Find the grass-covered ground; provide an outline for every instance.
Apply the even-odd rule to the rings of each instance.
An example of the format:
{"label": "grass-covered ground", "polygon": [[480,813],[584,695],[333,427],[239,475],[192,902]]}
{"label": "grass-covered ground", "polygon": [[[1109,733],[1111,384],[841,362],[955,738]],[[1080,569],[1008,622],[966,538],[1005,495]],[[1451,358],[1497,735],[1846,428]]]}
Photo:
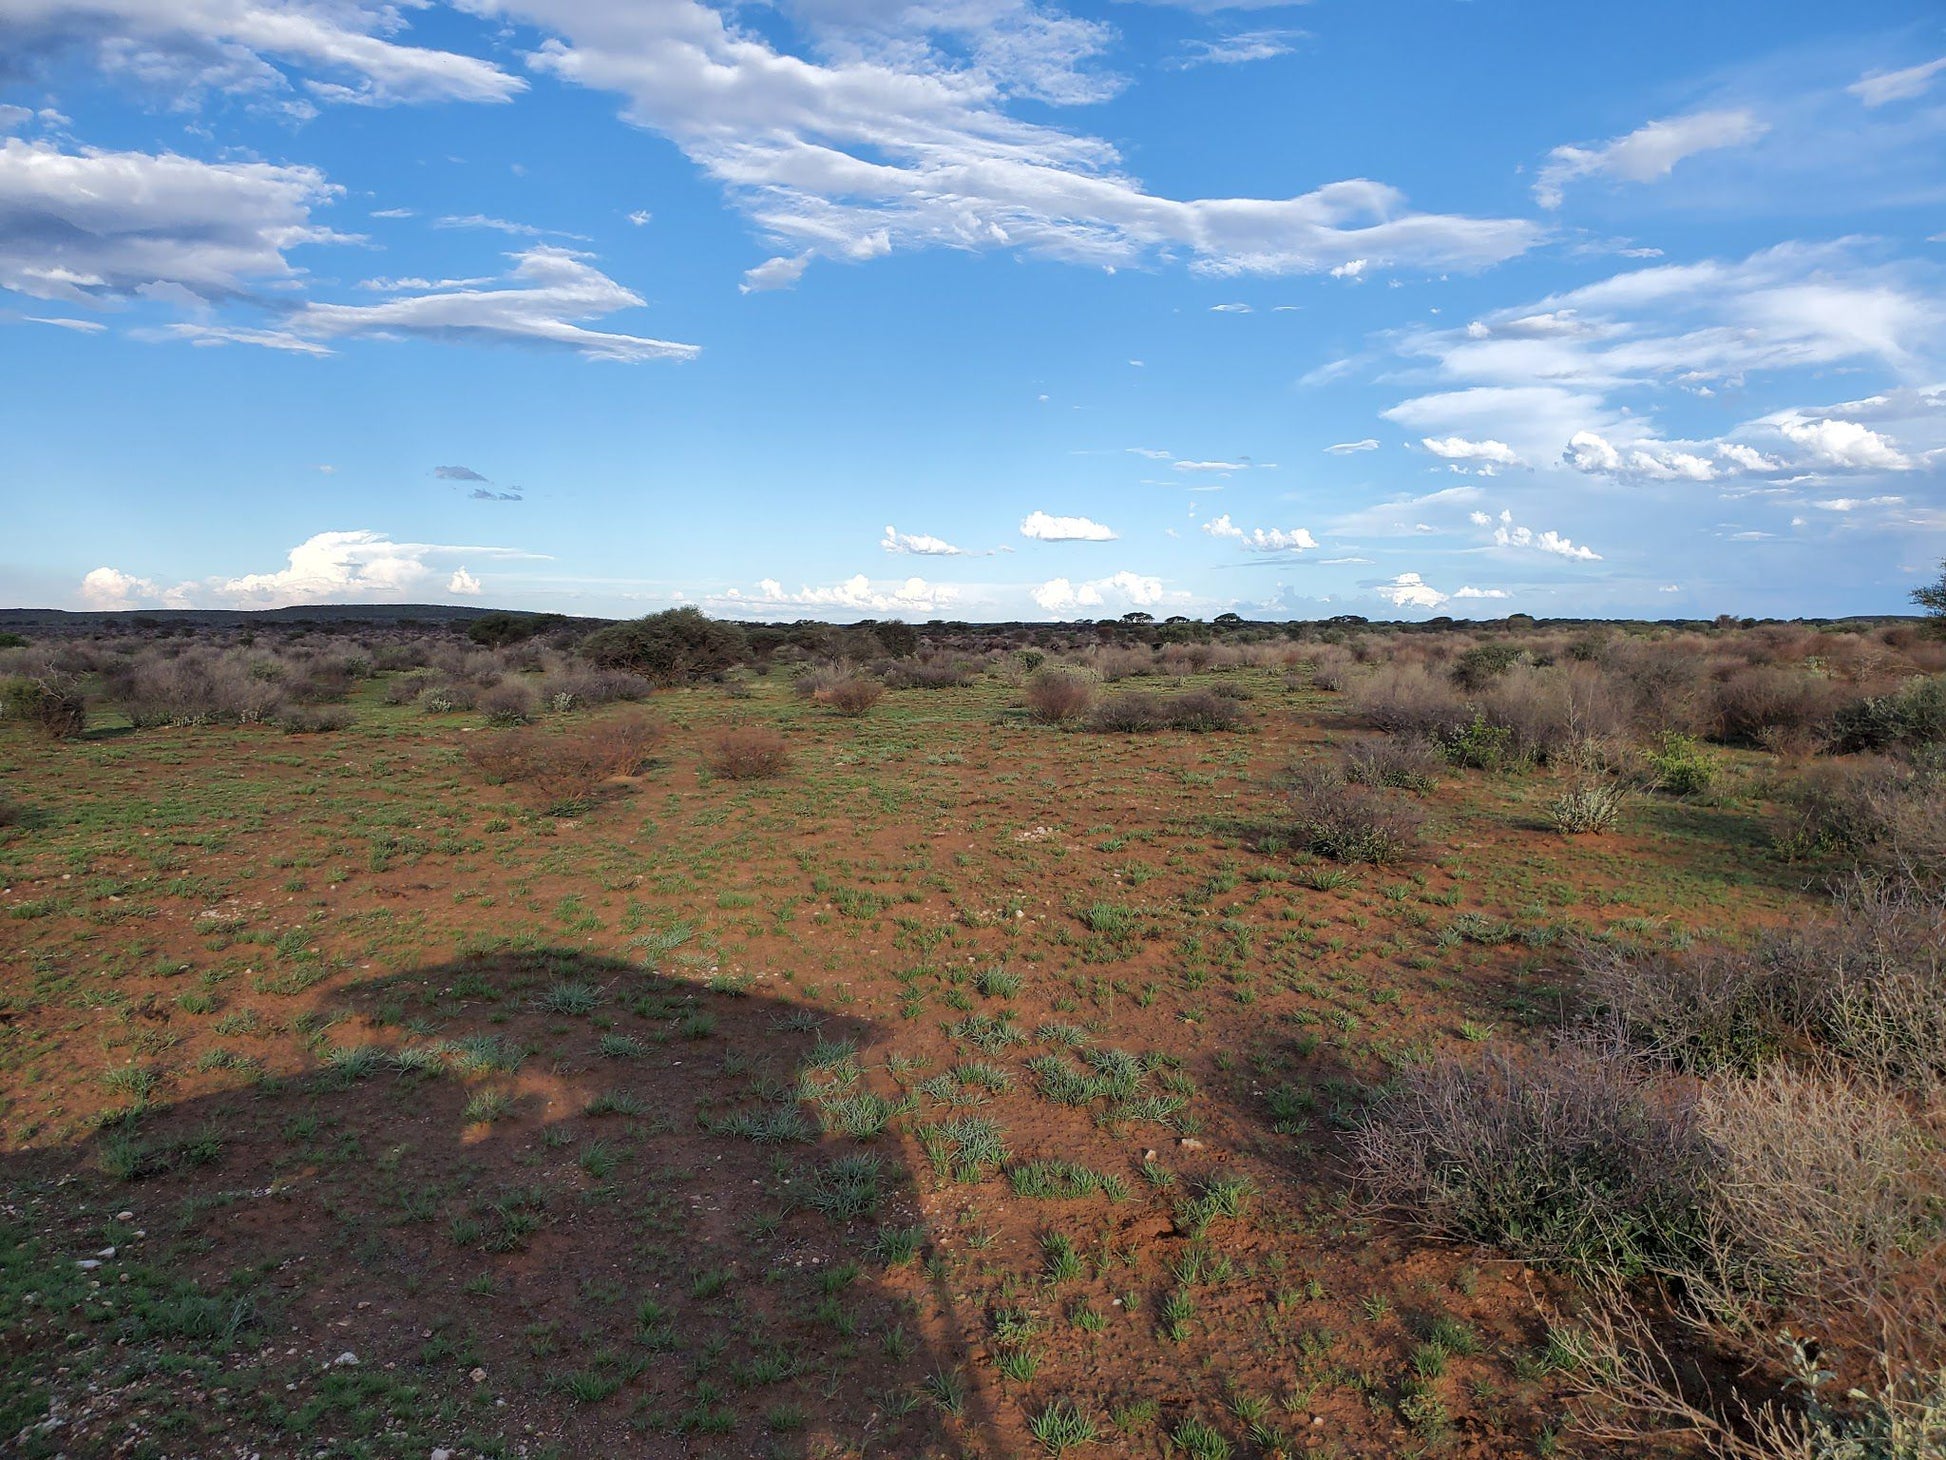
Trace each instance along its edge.
{"label": "grass-covered ground", "polygon": [[[1425,848],[1394,867],[1342,866],[1294,848],[1277,776],[1368,734],[1300,673],[1244,668],[1180,679],[1172,690],[1224,685],[1245,714],[1238,733],[1107,735],[1033,724],[1006,683],[892,692],[860,719],[794,697],[781,676],[657,695],[647,708],[669,726],[650,763],[573,816],[549,816],[468,764],[481,719],[384,704],[385,676],[360,683],[348,729],[290,736],[263,725],[127,730],[109,714],[66,743],[0,732],[0,775],[19,814],[0,846],[0,1446],[22,1456],[877,1455],[1491,1456],[1562,1453],[1561,1280],[1385,1221],[1351,1182],[1348,1143],[1376,1090],[1438,1057],[1555,1028],[1575,1001],[1577,939],[1678,945],[1806,919],[1826,901],[1771,847],[1773,758],[1723,750],[1707,795],[1640,794],[1611,833],[1569,838],[1552,829],[1553,773],[1453,771],[1428,796]],[[792,766],[775,780],[712,778],[702,753],[731,724],[781,730]]]}

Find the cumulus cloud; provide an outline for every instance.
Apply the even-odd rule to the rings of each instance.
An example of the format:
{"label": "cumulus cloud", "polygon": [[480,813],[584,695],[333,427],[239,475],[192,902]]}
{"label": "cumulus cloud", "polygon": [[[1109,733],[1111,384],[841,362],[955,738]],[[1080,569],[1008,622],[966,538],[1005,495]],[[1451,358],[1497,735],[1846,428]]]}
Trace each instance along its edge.
{"label": "cumulus cloud", "polygon": [[831,586],[802,586],[795,592],[787,591],[777,578],[762,579],[752,595],[733,588],[711,600],[714,604],[746,613],[846,610],[862,613],[902,615],[934,614],[952,604],[960,592],[955,586],[931,583],[915,575],[897,583],[875,582],[862,573]]}
{"label": "cumulus cloud", "polygon": [[1101,608],[1109,605],[1143,607],[1154,605],[1166,596],[1161,579],[1124,570],[1105,578],[1075,583],[1064,577],[1051,579],[1031,590],[1031,599],[1044,611],[1051,614],[1072,613],[1079,610]]}
{"label": "cumulus cloud", "polygon": [[1667,176],[1680,161],[1701,152],[1746,144],[1763,136],[1770,128],[1747,110],[1708,111],[1654,121],[1622,137],[1591,147],[1567,145],[1554,148],[1540,170],[1533,191],[1537,202],[1549,209],[1561,206],[1565,184],[1578,179],[1601,176],[1632,182],[1648,182]]}
{"label": "cumulus cloud", "polygon": [[1082,516],[1055,516],[1037,509],[1020,522],[1020,535],[1031,539],[1050,542],[1069,541],[1108,541],[1117,539],[1117,535],[1111,528]]}
{"label": "cumulus cloud", "polygon": [[310,211],[338,193],[315,168],[240,162],[210,164],[167,153],[65,151],[51,141],[0,140],[0,287],[38,298],[102,307],[140,296],[211,302],[241,296],[260,284],[290,280],[296,273],[284,254],[297,245],[343,240],[310,220]]}
{"label": "cumulus cloud", "polygon": [[1476,599],[1506,599],[1514,596],[1507,590],[1494,588],[1482,589],[1471,586],[1461,586],[1452,596],[1455,600]]}
{"label": "cumulus cloud", "polygon": [[888,525],[880,545],[886,552],[931,556],[964,556],[964,550],[937,537],[925,534],[911,534],[899,533],[893,526]]}
{"label": "cumulus cloud", "polygon": [[1477,511],[1470,514],[1470,521],[1477,526],[1492,527],[1492,540],[1497,546],[1505,548],[1528,548],[1578,561],[1602,561],[1601,555],[1586,546],[1579,546],[1553,530],[1537,532],[1514,521],[1511,509],[1503,509],[1497,520],[1486,513]]}
{"label": "cumulus cloud", "polygon": [[[283,569],[160,588],[155,582],[108,567],[96,568],[81,581],[82,600],[100,608],[133,606],[271,608],[302,604],[355,601],[407,601],[434,588],[447,570],[440,564],[459,556],[504,559],[532,558],[537,555],[510,548],[398,542],[375,530],[321,531],[289,551]],[[449,593],[477,591],[478,581],[463,567],[455,567],[444,580]],[[454,585],[473,582],[471,590]]]}
{"label": "cumulus cloud", "polygon": [[447,584],[447,592],[454,595],[465,596],[478,596],[482,591],[481,581],[463,566],[459,566],[453,573]]}
{"label": "cumulus cloud", "polygon": [[1398,607],[1425,608],[1437,608],[1449,601],[1450,596],[1432,587],[1416,572],[1402,572],[1389,582],[1376,586],[1376,595]]}
{"label": "cumulus cloud", "polygon": [[1423,438],[1421,444],[1427,451],[1450,462],[1459,463],[1477,463],[1481,474],[1490,475],[1499,467],[1518,467],[1526,464],[1508,444],[1490,439],[1476,441],[1455,435],[1442,438]]}
{"label": "cumulus cloud", "polygon": [[1884,436],[1854,421],[1826,418],[1806,419],[1793,415],[1777,420],[1778,428],[1786,439],[1804,449],[1816,464],[1844,469],[1904,471],[1913,467],[1912,461]]}
{"label": "cumulus cloud", "polygon": [[1868,108],[1875,108],[1896,101],[1912,99],[1924,94],[1940,74],[1946,71],[1946,56],[1928,62],[1892,71],[1875,71],[1865,75],[1846,89]]}
{"label": "cumulus cloud", "polygon": [[1327,453],[1337,455],[1346,455],[1379,449],[1380,443],[1374,438],[1365,438],[1357,441],[1337,443],[1323,448]]}
{"label": "cumulus cloud", "polygon": [[[484,60],[444,50],[403,44],[391,38],[406,27],[401,7],[334,0],[0,0],[0,52],[16,67],[50,62],[69,52],[80,52],[117,82],[163,93],[175,104],[193,102],[209,90],[234,95],[289,93],[296,90],[287,72],[306,73],[300,83],[303,95],[315,101],[379,105],[452,101],[500,103],[528,89],[525,81]],[[303,116],[309,103],[294,99],[287,108]]]}
{"label": "cumulus cloud", "polygon": [[80,600],[86,607],[99,611],[114,611],[157,606],[181,608],[190,606],[185,588],[164,588],[153,580],[132,575],[111,567],[103,566],[92,570],[83,577],[79,589]]}
{"label": "cumulus cloud", "polygon": [[923,248],[1002,249],[1107,268],[1176,259],[1213,274],[1293,274],[1322,271],[1354,259],[1429,269],[1482,267],[1521,254],[1542,236],[1531,220],[1416,213],[1396,189],[1368,178],[1334,181],[1292,198],[1178,200],[1155,195],[1128,173],[1106,140],[1015,115],[1014,102],[1096,100],[1114,88],[1082,64],[1107,41],[1106,27],[1019,3],[990,6],[805,7],[816,58],[794,54],[700,0],[621,6],[601,0],[467,0],[469,10],[538,28],[527,64],[559,80],[622,95],[626,120],[669,137],[749,217],[776,255],[745,279],[751,289],[793,283],[812,260],[855,261]]}
{"label": "cumulus cloud", "polygon": [[1245,551],[1265,553],[1311,550],[1318,547],[1318,543],[1309,531],[1301,528],[1288,530],[1258,528],[1248,532],[1233,524],[1227,513],[1203,524],[1202,531],[1212,536],[1236,541]]}

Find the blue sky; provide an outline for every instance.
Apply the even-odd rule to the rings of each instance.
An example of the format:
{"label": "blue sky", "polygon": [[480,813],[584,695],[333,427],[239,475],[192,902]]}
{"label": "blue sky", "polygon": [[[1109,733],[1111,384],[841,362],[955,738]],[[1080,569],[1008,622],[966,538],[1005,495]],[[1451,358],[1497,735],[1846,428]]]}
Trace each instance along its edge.
{"label": "blue sky", "polygon": [[795,0],[737,6],[694,0],[0,0],[0,497],[0,602],[81,608],[432,600],[622,616],[686,602],[738,617],[1093,618],[1130,611],[1261,616],[1785,615],[1901,610],[1946,554],[1946,19],[1935,4],[1537,4]]}

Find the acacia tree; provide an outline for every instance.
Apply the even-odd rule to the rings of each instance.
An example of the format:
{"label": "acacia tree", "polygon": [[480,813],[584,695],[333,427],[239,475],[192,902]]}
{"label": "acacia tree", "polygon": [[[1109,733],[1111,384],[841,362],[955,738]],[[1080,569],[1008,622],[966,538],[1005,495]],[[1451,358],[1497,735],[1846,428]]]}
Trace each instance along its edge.
{"label": "acacia tree", "polygon": [[1914,602],[1926,611],[1934,633],[1946,636],[1946,561],[1942,561],[1939,581],[1914,589],[1910,596]]}

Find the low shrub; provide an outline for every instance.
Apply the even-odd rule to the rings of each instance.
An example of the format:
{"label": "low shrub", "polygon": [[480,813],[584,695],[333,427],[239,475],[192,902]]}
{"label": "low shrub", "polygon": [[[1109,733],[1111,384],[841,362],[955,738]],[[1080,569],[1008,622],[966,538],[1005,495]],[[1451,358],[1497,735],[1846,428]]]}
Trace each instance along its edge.
{"label": "low shrub", "polygon": [[1167,727],[1170,718],[1164,700],[1158,695],[1140,692],[1125,692],[1111,697],[1096,706],[1086,719],[1087,729],[1110,733],[1145,733],[1159,731]]}
{"label": "low shrub", "polygon": [[1421,664],[1382,668],[1354,685],[1350,692],[1355,711],[1376,729],[1444,742],[1460,732],[1474,717],[1474,712],[1448,679],[1434,674]]}
{"label": "low shrub", "polygon": [[439,714],[469,711],[476,707],[479,697],[478,687],[462,679],[444,678],[427,683],[421,690],[417,701],[423,713]]}
{"label": "low shrub", "polygon": [[508,679],[481,692],[476,701],[476,707],[486,718],[489,724],[505,727],[523,725],[532,721],[538,713],[539,701],[534,689],[522,680]]}
{"label": "low shrub", "polygon": [[1454,662],[1451,673],[1453,682],[1469,692],[1481,690],[1519,663],[1526,661],[1526,651],[1518,644],[1503,641],[1475,646],[1462,652]]}
{"label": "low shrub", "polygon": [[783,736],[771,729],[758,727],[743,727],[724,730],[704,751],[704,764],[712,775],[732,780],[751,780],[772,778],[781,774],[788,768],[790,758],[789,747]]}
{"label": "low shrub", "polygon": [[1741,668],[1713,687],[1709,712],[1712,738],[1726,743],[1770,747],[1798,741],[1815,742],[1824,738],[1842,695],[1832,682],[1803,670],[1773,664]]}
{"label": "low shrub", "polygon": [[885,692],[884,686],[877,681],[859,676],[847,676],[819,690],[814,697],[818,703],[848,717],[863,717],[881,700]]}
{"label": "low shrub", "polygon": [[1698,795],[1708,791],[1714,782],[1715,763],[1699,748],[1693,738],[1674,731],[1662,731],[1644,754],[1656,788],[1678,796]]}
{"label": "low shrub", "polygon": [[963,664],[941,660],[920,661],[902,660],[885,666],[882,678],[887,687],[896,690],[919,689],[947,689],[964,687],[973,681],[974,672]]}
{"label": "low shrub", "polygon": [[1243,713],[1236,701],[1239,696],[1222,692],[1233,687],[1225,685],[1210,691],[1197,691],[1178,696],[1166,705],[1169,728],[1195,733],[1208,733],[1236,730],[1243,721]]}
{"label": "low shrub", "polygon": [[1086,714],[1093,702],[1094,688],[1089,679],[1073,671],[1044,666],[1032,674],[1025,687],[1024,696],[1029,715],[1036,721],[1045,724],[1067,723]]}
{"label": "low shrub", "polygon": [[584,808],[609,778],[636,774],[665,732],[661,724],[639,712],[559,733],[524,727],[471,741],[466,752],[469,762],[489,783],[515,786],[541,810],[556,815]]}
{"label": "low shrub", "polygon": [[1624,781],[1611,780],[1585,780],[1571,786],[1548,803],[1548,816],[1553,829],[1565,835],[1600,834],[1613,830],[1632,791]]}
{"label": "low shrub", "polygon": [[1354,1142],[1356,1170],[1376,1197],[1445,1235],[1496,1246],[1523,1260],[1559,1266],[1589,1277],[1631,1279],[1647,1274],[1694,1270],[1705,1262],[1710,1242],[1706,1200],[1711,1148],[1692,1104],[1654,1086],[1634,1062],[1565,1044],[1541,1059],[1523,1062],[1498,1052],[1470,1065],[1451,1061],[1407,1070],[1373,1111]]}
{"label": "low shrub", "polygon": [[1946,743],[1946,674],[1909,679],[1891,694],[1863,699],[1840,707],[1832,718],[1833,749],[1840,752],[1878,751],[1899,747],[1920,747]]}
{"label": "low shrub", "polygon": [[708,618],[695,607],[684,607],[605,627],[587,636],[576,647],[577,654],[599,667],[630,672],[660,685],[682,684],[719,673],[744,660],[749,652],[749,638],[738,625]]}
{"label": "low shrub", "polygon": [[277,721],[286,734],[309,734],[337,732],[349,727],[354,721],[353,713],[347,708],[340,706],[296,707],[283,713]]}
{"label": "low shrub", "polygon": [[1300,844],[1320,855],[1340,861],[1388,865],[1405,859],[1416,849],[1425,817],[1414,804],[1386,792],[1346,782],[1339,769],[1310,765],[1290,772],[1286,784],[1295,835]]}
{"label": "low shrub", "polygon": [[1391,735],[1362,741],[1345,752],[1342,762],[1342,777],[1350,783],[1373,787],[1390,787],[1422,793],[1433,789],[1447,764],[1445,755],[1431,742],[1418,737]]}
{"label": "low shrub", "polygon": [[643,677],[621,670],[603,670],[572,666],[545,672],[538,681],[537,692],[543,708],[556,713],[566,713],[618,702],[632,702],[647,698],[653,692],[653,685]]}
{"label": "low shrub", "polygon": [[1819,765],[1786,795],[1791,814],[1778,836],[1779,849],[1793,857],[1842,857],[1855,866],[1916,883],[1933,885],[1946,883],[1946,772],[1880,759]]}
{"label": "low shrub", "polygon": [[0,683],[0,719],[29,726],[47,739],[64,740],[79,736],[86,729],[87,711],[86,699],[77,682],[65,675],[50,675],[12,678]]}
{"label": "low shrub", "polygon": [[181,727],[223,723],[248,724],[272,722],[286,707],[287,695],[275,676],[237,656],[192,650],[168,659],[140,660],[103,676],[111,683],[111,696],[136,728]]}

